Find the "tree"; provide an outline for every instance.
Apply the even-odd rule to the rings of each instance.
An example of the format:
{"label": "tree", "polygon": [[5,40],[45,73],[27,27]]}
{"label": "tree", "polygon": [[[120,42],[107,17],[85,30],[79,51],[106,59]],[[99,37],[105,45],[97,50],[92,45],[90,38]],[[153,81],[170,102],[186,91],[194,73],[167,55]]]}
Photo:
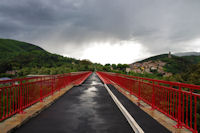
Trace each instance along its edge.
{"label": "tree", "polygon": [[105,66],[110,67],[112,65],[108,64],[105,64]]}
{"label": "tree", "polygon": [[117,65],[116,64],[112,64],[112,68],[115,69],[117,69]]}

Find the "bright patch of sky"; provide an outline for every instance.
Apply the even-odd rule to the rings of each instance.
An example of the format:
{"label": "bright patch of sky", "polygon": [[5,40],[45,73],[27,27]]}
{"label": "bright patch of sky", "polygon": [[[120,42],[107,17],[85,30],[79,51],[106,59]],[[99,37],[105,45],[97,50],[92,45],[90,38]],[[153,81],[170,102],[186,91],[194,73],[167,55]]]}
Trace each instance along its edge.
{"label": "bright patch of sky", "polygon": [[125,64],[129,64],[135,62],[135,61],[146,57],[149,55],[147,51],[145,51],[145,48],[139,43],[132,41],[121,41],[118,43],[110,44],[109,42],[99,43],[94,43],[84,50],[81,59],[88,59],[94,62],[105,64],[107,63],[114,64],[120,63]]}

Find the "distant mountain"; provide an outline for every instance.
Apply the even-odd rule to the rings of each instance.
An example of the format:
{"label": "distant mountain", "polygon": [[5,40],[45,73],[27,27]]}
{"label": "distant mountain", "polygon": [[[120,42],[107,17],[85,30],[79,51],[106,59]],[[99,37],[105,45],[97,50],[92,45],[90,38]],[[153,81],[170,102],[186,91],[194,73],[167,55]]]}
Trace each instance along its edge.
{"label": "distant mountain", "polygon": [[182,52],[180,53],[176,53],[173,55],[177,56],[181,56],[179,57],[184,56],[200,56],[200,52]]}
{"label": "distant mountain", "polygon": [[[35,45],[29,43],[8,39],[0,39],[0,74],[3,73],[16,73],[14,72],[23,70],[20,75],[25,75],[30,73],[45,74],[55,74],[62,73],[70,71],[81,71],[93,69],[88,65],[90,65],[94,64],[89,61],[83,61],[72,58],[64,57],[60,55],[50,53],[43,49]],[[61,68],[57,67],[62,67],[62,70]]]}

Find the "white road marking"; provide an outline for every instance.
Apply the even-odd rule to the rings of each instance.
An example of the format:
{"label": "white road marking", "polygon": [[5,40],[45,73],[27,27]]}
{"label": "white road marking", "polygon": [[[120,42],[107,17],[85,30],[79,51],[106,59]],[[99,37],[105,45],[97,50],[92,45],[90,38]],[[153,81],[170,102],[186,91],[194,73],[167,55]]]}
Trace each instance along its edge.
{"label": "white road marking", "polygon": [[128,121],[130,125],[134,131],[136,133],[144,133],[144,131],[142,129],[137,123],[134,119],[129,113],[126,109],[117,98],[112,92],[106,84],[104,84],[105,87],[112,98],[120,110]]}

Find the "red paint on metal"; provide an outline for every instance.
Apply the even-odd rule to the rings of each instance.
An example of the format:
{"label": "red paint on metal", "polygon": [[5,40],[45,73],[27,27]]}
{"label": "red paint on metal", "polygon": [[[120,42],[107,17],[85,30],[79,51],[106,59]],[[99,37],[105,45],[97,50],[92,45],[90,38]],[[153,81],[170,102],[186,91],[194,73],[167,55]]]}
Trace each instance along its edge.
{"label": "red paint on metal", "polygon": [[70,84],[75,84],[77,85],[82,83],[92,72],[79,72],[75,73],[70,73],[59,75],[54,75],[38,77],[27,78],[15,79],[12,80],[0,81],[0,121],[1,121],[11,116],[16,113],[25,113],[23,110],[28,107],[35,103],[41,101],[42,103],[43,98],[53,94],[55,91],[59,91],[60,89],[65,87]]}
{"label": "red paint on metal", "polygon": [[199,114],[198,110],[200,110],[199,103],[200,98],[200,94],[194,92],[196,92],[200,90],[200,86],[176,82],[165,81],[139,77],[132,76],[114,73],[106,72],[97,72],[97,74],[102,81],[107,84],[116,84],[119,86],[137,97],[138,97],[138,100],[142,100],[151,106],[152,108],[157,110],[164,114],[170,118],[176,121],[177,123],[174,127],[180,128],[185,127],[195,133],[197,133],[200,128],[198,124],[197,119]]}

